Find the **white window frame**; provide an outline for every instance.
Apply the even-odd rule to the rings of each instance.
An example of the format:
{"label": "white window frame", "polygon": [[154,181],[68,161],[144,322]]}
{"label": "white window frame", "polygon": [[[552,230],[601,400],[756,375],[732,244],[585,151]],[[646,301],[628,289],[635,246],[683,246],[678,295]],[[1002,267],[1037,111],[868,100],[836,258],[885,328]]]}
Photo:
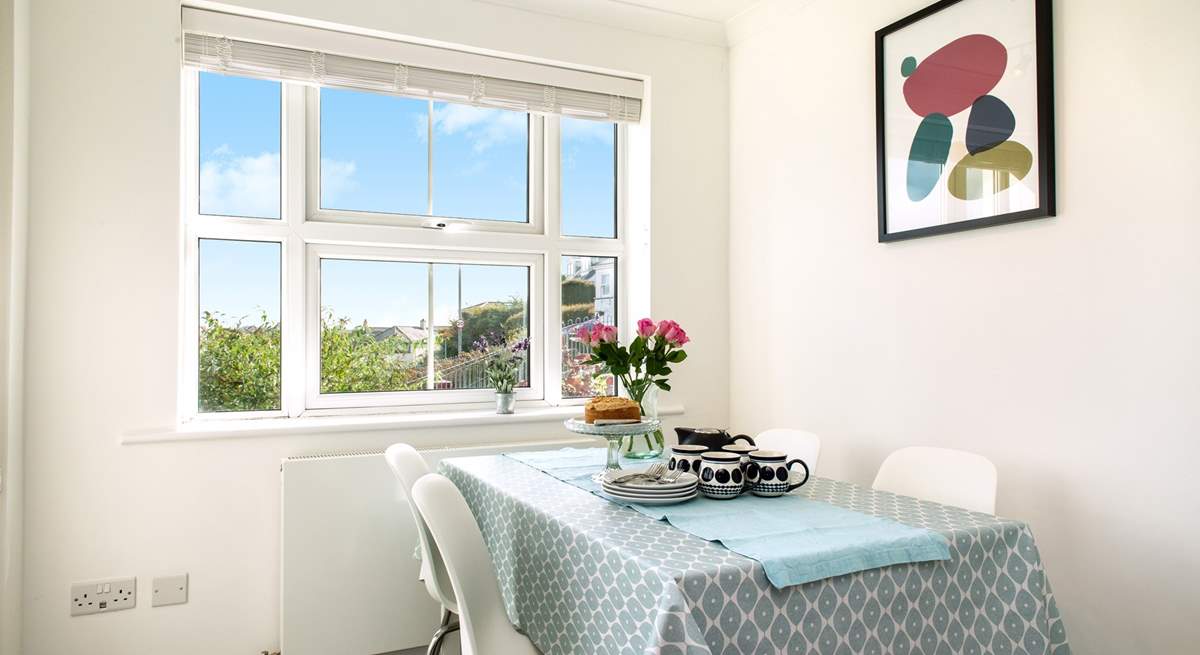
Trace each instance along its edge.
{"label": "white window frame", "polygon": [[[544,277],[542,255],[515,253],[475,253],[463,251],[432,250],[391,247],[372,247],[319,244],[312,244],[307,247],[306,326],[306,361],[318,363],[306,370],[306,406],[310,409],[360,408],[366,406],[461,405],[471,403],[485,403],[494,397],[491,389],[449,390],[423,390],[388,392],[324,393],[320,390],[321,291],[321,261],[327,259],[394,262],[468,264],[521,266],[528,268],[528,335],[531,343],[542,343],[544,326],[534,319],[532,308],[542,306],[543,285],[537,283]],[[543,396],[543,350],[531,348],[529,352],[530,364],[529,386],[513,389],[517,400],[541,400]]]}
{"label": "white window frame", "polygon": [[[321,208],[320,129],[320,88],[306,87],[305,91],[306,119],[306,204],[309,220],[355,224],[371,224],[416,227],[425,227],[431,220],[439,219],[470,226],[479,230],[528,234],[541,234],[544,230],[545,205],[541,201],[544,186],[543,159],[533,155],[541,151],[544,138],[546,117],[529,113],[528,136],[526,222],[495,220],[440,215],[432,211],[422,214],[410,214]],[[432,163],[435,151],[435,137],[431,118],[426,141],[429,159],[428,182],[428,204],[433,205],[434,173]],[[434,100],[428,100],[430,117],[433,112]]]}
{"label": "white window frame", "polygon": [[[394,411],[453,411],[490,407],[490,390],[456,390],[335,394],[312,393],[319,382],[319,359],[314,359],[314,339],[319,339],[319,298],[313,286],[314,258],[330,252],[356,259],[365,253],[377,258],[458,263],[518,263],[531,267],[529,312],[531,352],[531,387],[517,391],[520,406],[579,405],[587,398],[562,398],[561,333],[561,261],[562,256],[615,257],[616,314],[621,334],[627,333],[630,244],[626,221],[628,152],[628,127],[619,123],[616,140],[616,238],[573,237],[561,235],[560,134],[558,116],[531,115],[529,142],[529,219],[528,223],[319,209],[319,92],[311,87],[281,82],[281,219],[268,219],[199,215],[199,72],[185,69],[182,76],[183,126],[181,200],[182,231],[180,314],[182,323],[178,404],[181,421],[308,416]],[[279,411],[200,413],[198,408],[199,278],[198,243],[203,238],[274,242],[281,246],[281,395]],[[438,222],[451,225],[445,229],[429,228]]]}

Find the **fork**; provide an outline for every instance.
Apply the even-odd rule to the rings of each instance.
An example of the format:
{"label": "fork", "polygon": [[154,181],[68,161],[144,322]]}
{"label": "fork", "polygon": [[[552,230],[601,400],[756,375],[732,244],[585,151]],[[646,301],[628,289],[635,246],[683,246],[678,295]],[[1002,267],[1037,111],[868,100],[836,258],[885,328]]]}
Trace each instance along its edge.
{"label": "fork", "polygon": [[677,468],[677,469],[672,470],[656,481],[660,484],[667,484],[675,482],[683,473],[682,469]]}
{"label": "fork", "polygon": [[632,473],[616,477],[611,481],[614,483],[622,483],[644,478],[649,480],[656,481],[663,477],[665,469],[665,465],[661,463],[655,463],[642,472]]}

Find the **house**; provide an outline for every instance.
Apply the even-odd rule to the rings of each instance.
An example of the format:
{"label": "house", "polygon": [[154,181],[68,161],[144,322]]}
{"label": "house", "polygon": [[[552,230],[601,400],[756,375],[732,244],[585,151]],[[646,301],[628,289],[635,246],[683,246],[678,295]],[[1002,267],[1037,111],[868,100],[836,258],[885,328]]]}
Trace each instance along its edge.
{"label": "house", "polygon": [[[556,655],[662,654],[1189,655],[1200,645],[1200,182],[1200,0],[0,0],[0,655]],[[611,324],[600,343],[564,338],[590,322]],[[472,347],[493,335],[523,337],[511,349]]]}
{"label": "house", "polygon": [[[428,336],[428,330],[422,326],[390,326],[386,327],[373,326],[369,327],[376,341],[382,341],[395,337],[400,344],[400,353],[404,361],[411,361],[423,358]],[[436,333],[444,328],[434,328]]]}
{"label": "house", "polygon": [[573,277],[593,283],[595,291],[595,312],[601,322],[607,324],[614,324],[616,320],[616,313],[615,260],[611,258],[585,258],[581,257],[573,259],[574,266]]}

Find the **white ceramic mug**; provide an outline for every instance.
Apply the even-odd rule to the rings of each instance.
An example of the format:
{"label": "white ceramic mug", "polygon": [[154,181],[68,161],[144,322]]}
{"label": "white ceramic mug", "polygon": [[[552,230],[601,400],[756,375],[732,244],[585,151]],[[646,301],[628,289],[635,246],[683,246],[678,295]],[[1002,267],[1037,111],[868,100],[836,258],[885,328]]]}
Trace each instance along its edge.
{"label": "white ceramic mug", "polygon": [[[758,496],[769,497],[780,496],[804,485],[809,480],[809,470],[805,462],[799,459],[787,460],[787,454],[779,451],[759,450],[749,454],[750,461],[746,471],[746,483],[751,493]],[[790,470],[793,464],[799,464],[803,469],[803,478],[797,482],[793,482],[797,472]]]}
{"label": "white ceramic mug", "polygon": [[685,444],[672,446],[671,451],[671,456],[668,462],[668,469],[672,471],[679,469],[686,473],[692,473],[699,475],[702,454],[707,451],[707,447],[696,445],[689,445]]}
{"label": "white ceramic mug", "polygon": [[718,499],[727,499],[737,497],[743,490],[744,477],[740,465],[740,456],[736,453],[720,451],[711,451],[702,454],[699,486],[702,493],[709,498]]}
{"label": "white ceramic mug", "polygon": [[735,443],[723,446],[720,450],[734,453],[740,455],[740,467],[744,476],[750,462],[749,455],[759,449],[758,446],[750,444]]}

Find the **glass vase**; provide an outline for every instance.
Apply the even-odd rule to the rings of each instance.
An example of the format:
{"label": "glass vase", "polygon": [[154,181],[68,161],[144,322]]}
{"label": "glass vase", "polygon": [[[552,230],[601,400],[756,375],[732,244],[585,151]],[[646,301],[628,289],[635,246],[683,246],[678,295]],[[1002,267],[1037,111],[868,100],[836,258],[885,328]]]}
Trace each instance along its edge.
{"label": "glass vase", "polygon": [[[622,453],[625,458],[638,460],[657,459],[661,457],[665,448],[665,437],[660,429],[653,432],[639,435],[633,435],[624,437]],[[646,418],[658,418],[657,402],[658,398],[658,388],[652,384],[643,392],[641,399],[630,396],[632,400],[639,403],[642,416]]]}

